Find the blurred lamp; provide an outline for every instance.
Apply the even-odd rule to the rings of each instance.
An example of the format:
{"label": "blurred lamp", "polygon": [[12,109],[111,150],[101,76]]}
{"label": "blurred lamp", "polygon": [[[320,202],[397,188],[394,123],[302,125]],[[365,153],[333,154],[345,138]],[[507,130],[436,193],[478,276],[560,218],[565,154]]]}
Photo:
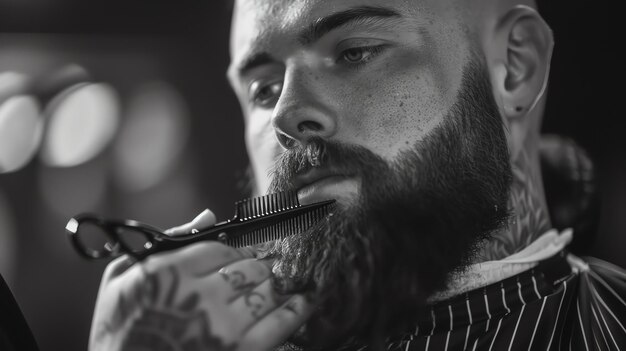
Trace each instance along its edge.
{"label": "blurred lamp", "polygon": [[36,152],[41,142],[43,120],[41,118],[39,105],[37,101],[34,97],[26,95],[19,95],[7,98],[0,106],[0,173],[16,171],[28,163]]}
{"label": "blurred lamp", "polygon": [[80,83],[67,88],[53,98],[46,110],[47,123],[41,154],[41,158],[44,163],[51,166],[64,167],[76,166],[89,160],[96,156],[107,146],[114,136],[119,122],[120,108],[119,98],[113,88],[103,83]]}

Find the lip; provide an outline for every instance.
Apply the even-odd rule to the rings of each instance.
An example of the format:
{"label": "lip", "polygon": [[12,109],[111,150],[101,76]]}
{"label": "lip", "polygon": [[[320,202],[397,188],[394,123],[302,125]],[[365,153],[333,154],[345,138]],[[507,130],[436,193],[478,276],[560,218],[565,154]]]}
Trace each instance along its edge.
{"label": "lip", "polygon": [[353,179],[348,175],[333,171],[332,169],[314,169],[306,173],[296,177],[294,183],[300,203],[304,205],[315,202],[332,199],[337,199],[337,197],[341,197],[340,191],[336,190],[345,188],[345,183],[352,182]]}
{"label": "lip", "polygon": [[348,177],[340,172],[333,171],[332,169],[324,169],[315,168],[305,173],[296,176],[294,182],[294,186],[299,192],[301,189],[328,178],[343,177]]}

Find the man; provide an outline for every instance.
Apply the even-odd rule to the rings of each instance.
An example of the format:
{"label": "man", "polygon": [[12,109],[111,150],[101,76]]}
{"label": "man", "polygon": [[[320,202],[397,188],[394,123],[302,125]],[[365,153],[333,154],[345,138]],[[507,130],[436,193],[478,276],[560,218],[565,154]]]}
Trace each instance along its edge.
{"label": "man", "polygon": [[[552,33],[529,0],[237,0],[234,11],[228,76],[240,101],[246,122],[246,138],[257,194],[295,189],[302,204],[330,198],[338,200],[336,210],[318,228],[277,242],[239,251],[216,243],[199,243],[174,252],[155,255],[136,265],[124,257],[110,264],[104,275],[95,311],[90,342],[91,350],[268,350],[279,345],[281,349],[513,350],[619,348],[625,341],[624,272],[608,264],[582,261],[562,251],[573,235],[551,230],[539,170],[538,139],[553,43]],[[189,224],[171,230],[172,236],[215,223],[212,213],[206,211]]]}

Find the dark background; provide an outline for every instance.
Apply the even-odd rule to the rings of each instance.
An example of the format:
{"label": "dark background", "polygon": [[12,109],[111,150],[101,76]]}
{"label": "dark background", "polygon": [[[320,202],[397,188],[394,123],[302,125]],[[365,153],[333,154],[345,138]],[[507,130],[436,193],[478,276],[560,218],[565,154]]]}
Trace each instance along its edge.
{"label": "dark background", "polygon": [[[130,190],[119,185],[114,175],[115,157],[111,150],[115,142],[96,157],[83,164],[67,168],[50,167],[36,158],[20,171],[0,175],[0,202],[4,201],[11,225],[10,240],[3,237],[15,253],[11,264],[0,268],[15,294],[42,350],[85,350],[95,298],[104,263],[82,261],[71,249],[64,237],[63,229],[68,218],[76,213],[88,210],[116,217],[133,218],[165,228],[184,222],[206,207],[213,209],[221,220],[232,215],[232,202],[241,197],[238,187],[247,163],[243,143],[243,126],[237,103],[226,82],[225,71],[228,64],[228,26],[230,15],[227,1],[166,1],[144,0],[125,1],[45,0],[0,0],[0,70],[16,70],[34,77],[44,77],[69,63],[79,64],[88,71],[93,81],[109,82],[118,92],[125,107],[127,97],[144,83],[155,80],[166,82],[182,96],[189,111],[189,135],[183,152],[159,184],[148,189]],[[600,202],[598,224],[592,243],[582,248],[583,252],[626,266],[626,240],[624,236],[626,203],[626,144],[621,121],[624,101],[623,60],[617,50],[624,43],[617,16],[609,1],[546,1],[540,4],[540,10],[554,30],[556,41],[544,131],[571,137],[587,150],[596,165]],[[95,200],[86,202],[90,194]]]}

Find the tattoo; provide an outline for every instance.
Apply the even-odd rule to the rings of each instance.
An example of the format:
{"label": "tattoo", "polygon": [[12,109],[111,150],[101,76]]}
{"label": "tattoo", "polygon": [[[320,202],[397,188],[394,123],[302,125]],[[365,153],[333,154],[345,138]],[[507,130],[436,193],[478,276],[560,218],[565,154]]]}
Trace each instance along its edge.
{"label": "tattoo", "polygon": [[247,282],[246,276],[243,272],[234,270],[235,271],[228,271],[224,270],[219,272],[221,277],[230,284],[234,291],[237,292],[248,290],[256,286],[255,282]]}
{"label": "tattoo", "polygon": [[533,147],[525,146],[512,160],[513,179],[509,201],[509,207],[513,214],[508,224],[508,228],[494,235],[490,241],[486,244],[481,253],[481,260],[499,260],[520,251],[552,227],[550,222],[545,202],[539,166],[532,163],[529,151]]}
{"label": "tattoo", "polygon": [[[129,296],[119,295],[119,306],[109,324],[105,325],[99,336],[116,335],[120,330],[125,329],[130,330],[122,341],[122,350],[149,350],[162,351],[187,350],[192,351],[209,350],[213,351],[234,350],[237,345],[225,345],[221,339],[211,335],[211,327],[207,311],[200,308],[200,297],[198,292],[191,292],[187,296],[179,297],[180,277],[178,272],[174,267],[170,267],[167,271],[160,274],[147,274],[144,283]],[[165,285],[161,280],[167,274],[172,280]]]}
{"label": "tattoo", "polygon": [[122,350],[154,350],[158,351],[191,350],[197,351],[206,350],[235,350],[235,345],[226,348],[220,339],[212,336],[208,334],[209,327],[208,320],[202,311],[185,315],[181,315],[180,313],[161,310],[146,309],[140,318],[136,320],[130,332],[123,342]]}
{"label": "tattoo", "polygon": [[[219,271],[220,276],[227,282],[230,284],[234,292],[237,293],[245,292],[243,295],[244,302],[247,307],[249,307],[252,315],[255,319],[259,319],[264,316],[262,315],[266,300],[266,296],[252,290],[258,285],[254,282],[248,282],[244,273],[236,270],[229,271],[224,269]],[[227,301],[231,303],[238,299],[242,295],[236,294]]]}
{"label": "tattoo", "polygon": [[[258,285],[254,282],[248,282],[246,277],[244,273],[240,271],[234,270],[230,271],[224,269],[219,271],[220,276],[228,283],[230,284],[232,288],[235,293],[228,301],[229,304],[239,298],[243,292],[249,292],[245,296],[249,295],[251,290]],[[254,313],[252,314],[256,317]]]}
{"label": "tattoo", "polygon": [[258,292],[250,291],[244,295],[244,299],[246,306],[250,307],[252,316],[258,319],[262,317],[261,313],[265,305],[266,297]]}

